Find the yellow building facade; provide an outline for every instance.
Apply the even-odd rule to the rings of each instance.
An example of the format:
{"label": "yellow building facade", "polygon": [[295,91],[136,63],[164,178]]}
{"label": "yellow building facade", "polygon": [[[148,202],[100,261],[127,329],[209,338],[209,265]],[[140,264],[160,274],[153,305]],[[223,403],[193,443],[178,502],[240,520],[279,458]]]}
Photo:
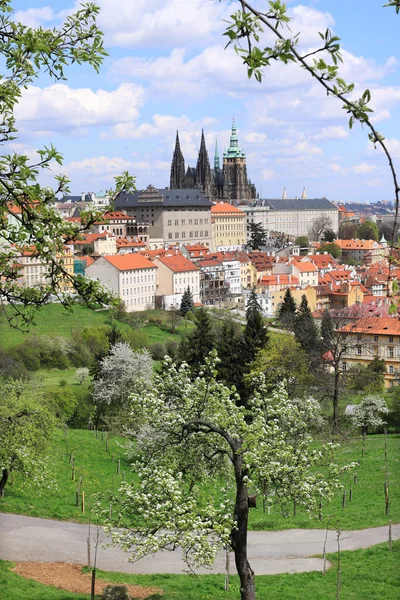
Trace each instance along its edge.
{"label": "yellow building facade", "polygon": [[214,249],[217,251],[225,251],[242,250],[245,244],[245,212],[236,207],[224,202],[220,202],[212,206],[211,210],[212,230]]}

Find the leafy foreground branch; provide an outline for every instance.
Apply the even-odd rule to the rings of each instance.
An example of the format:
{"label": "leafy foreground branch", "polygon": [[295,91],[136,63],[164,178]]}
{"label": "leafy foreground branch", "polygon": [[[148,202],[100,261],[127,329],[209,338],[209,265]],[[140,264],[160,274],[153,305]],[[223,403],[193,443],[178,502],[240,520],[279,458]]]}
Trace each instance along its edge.
{"label": "leafy foreground branch", "polygon": [[[247,559],[247,539],[249,508],[252,494],[263,493],[271,503],[273,499],[285,507],[294,503],[307,509],[311,515],[319,510],[321,500],[329,501],[339,484],[340,470],[333,458],[335,446],[329,443],[318,450],[312,449],[312,437],[308,432],[310,424],[317,419],[317,403],[312,399],[298,401],[290,400],[282,387],[269,397],[263,376],[259,381],[246,409],[238,405],[239,396],[216,379],[217,356],[212,352],[197,379],[192,380],[186,363],[179,368],[167,360],[162,374],[158,376],[152,389],[140,395],[134,393],[127,427],[133,429],[134,423],[143,422],[137,440],[134,468],[138,474],[139,484],[122,483],[118,493],[107,497],[107,508],[111,502],[115,519],[109,520],[109,509],[102,513],[115,544],[132,553],[131,560],[135,561],[158,550],[182,548],[184,559],[189,568],[211,565],[218,550],[225,547],[233,550],[240,581],[241,600],[255,600],[254,573]],[[225,487],[217,492],[218,502],[203,491],[221,477],[226,483]]]}
{"label": "leafy foreground branch", "polygon": [[[301,48],[301,32],[288,38],[284,34],[285,28],[290,31],[291,20],[286,5],[279,0],[269,0],[266,13],[257,9],[246,0],[239,0],[242,9],[231,15],[225,34],[229,40],[227,45],[233,44],[236,52],[242,59],[247,68],[248,78],[254,77],[261,83],[263,76],[263,69],[270,66],[275,60],[285,64],[294,63],[307,71],[325,89],[328,96],[334,96],[342,102],[342,107],[349,116],[349,124],[350,130],[356,121],[369,130],[368,137],[372,144],[381,148],[387,159],[393,183],[395,202],[395,215],[391,238],[391,251],[395,247],[400,195],[400,184],[392,156],[383,136],[378,132],[370,118],[373,111],[370,106],[371,94],[367,88],[357,99],[354,83],[348,83],[340,76],[339,65],[343,61],[341,55],[340,38],[332,35],[329,29],[324,32],[318,32],[322,42],[321,47],[307,51]],[[400,9],[400,0],[394,0],[384,6],[396,7],[396,14]],[[271,45],[260,45],[260,38],[264,32],[267,39],[272,41]]]}
{"label": "leafy foreground branch", "polygon": [[[64,175],[55,176],[55,187],[40,187],[39,178],[42,173],[62,164],[62,155],[51,145],[38,150],[36,159],[31,160],[26,155],[14,153],[0,155],[0,302],[11,305],[14,309],[4,313],[13,322],[29,324],[33,319],[36,308],[46,303],[53,294],[57,294],[61,302],[68,307],[72,302],[71,293],[64,293],[65,288],[72,289],[87,302],[109,302],[112,298],[97,283],[71,273],[65,263],[65,246],[80,238],[80,234],[102,217],[103,211],[83,210],[80,224],[67,222],[54,210],[53,204],[58,194],[66,194],[69,190],[69,179]],[[91,2],[84,4],[74,13],[68,16],[59,28],[48,29],[28,27],[14,20],[11,0],[3,0],[0,4],[0,54],[2,58],[3,71],[0,88],[0,145],[10,146],[17,133],[14,111],[25,89],[44,73],[57,82],[66,80],[66,70],[69,65],[87,63],[98,71],[106,54],[103,45],[103,35],[95,23],[100,9]],[[21,257],[40,262],[46,273],[47,284],[41,287],[24,286],[20,281]],[[134,188],[134,178],[126,173],[116,178],[116,188],[109,193],[112,201],[123,190]]]}

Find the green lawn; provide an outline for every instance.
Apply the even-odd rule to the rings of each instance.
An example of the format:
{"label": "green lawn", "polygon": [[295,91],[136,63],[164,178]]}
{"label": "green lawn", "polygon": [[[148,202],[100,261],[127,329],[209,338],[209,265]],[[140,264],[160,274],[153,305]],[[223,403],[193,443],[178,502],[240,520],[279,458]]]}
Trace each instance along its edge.
{"label": "green lawn", "polygon": [[[75,505],[75,494],[79,477],[83,476],[83,486],[88,504],[93,493],[99,491],[115,490],[121,480],[121,475],[116,474],[116,459],[121,458],[121,471],[125,472],[126,478],[132,477],[129,466],[125,460],[121,438],[110,438],[109,453],[105,448],[105,440],[101,440],[101,433],[96,440],[94,432],[70,429],[68,433],[68,439],[60,432],[58,445],[54,457],[58,489],[39,496],[27,489],[23,489],[17,475],[12,486],[7,484],[4,499],[0,500],[0,511],[10,512],[50,518],[83,521],[88,520],[88,512],[84,516]],[[262,501],[258,497],[257,508],[250,511],[249,525],[251,529],[262,530],[275,530],[293,528],[325,528],[328,519],[331,527],[339,526],[344,529],[358,529],[386,524],[384,490],[384,437],[380,435],[367,437],[365,455],[361,459],[362,438],[343,443],[338,453],[339,464],[343,465],[360,459],[360,465],[354,472],[344,474],[343,481],[347,491],[346,507],[342,509],[342,495],[340,491],[331,504],[323,509],[323,520],[310,519],[307,513],[298,508],[296,516],[291,515],[286,517],[281,514],[278,507],[273,507],[270,515],[263,512]],[[391,517],[393,522],[400,522],[400,435],[391,435],[388,443],[391,508]],[[68,441],[68,454],[73,452],[75,457],[75,481],[71,481],[71,466],[66,451],[66,441]],[[352,502],[349,501],[350,484],[352,488]],[[217,486],[210,494],[217,497]],[[354,484],[354,473],[358,483]]]}
{"label": "green lawn", "polygon": [[[34,323],[30,328],[28,333],[10,327],[3,316],[0,320],[0,347],[7,348],[14,346],[25,341],[28,336],[37,335],[59,335],[67,338],[71,338],[74,332],[85,327],[96,327],[104,325],[109,317],[109,311],[105,310],[97,311],[76,304],[70,312],[59,304],[49,304],[40,308],[37,312]],[[131,329],[128,325],[119,322],[118,327],[123,331]]]}
{"label": "green lawn", "polygon": [[54,387],[59,385],[61,381],[65,381],[68,387],[74,388],[78,391],[88,388],[91,382],[91,378],[90,376],[81,384],[78,383],[75,377],[77,367],[73,367],[65,370],[59,369],[40,370],[31,373],[32,379],[39,382],[44,386]]}
{"label": "green lawn", "polygon": [[[400,585],[400,542],[394,542],[392,552],[388,551],[386,543],[368,549],[341,553],[341,599],[346,600],[398,600]],[[157,575],[139,576],[106,572],[99,572],[98,576],[110,581],[158,587],[165,591],[162,595],[152,596],[147,600],[236,600],[240,597],[238,577],[232,577],[229,592],[224,591],[224,577],[220,575],[191,576],[187,575]],[[324,576],[319,572],[265,576],[256,577],[257,598],[263,600],[335,600],[337,587],[336,554],[327,556],[333,565]],[[0,561],[0,590],[8,600],[87,600],[90,596],[69,593],[25,579],[11,572],[12,563]]]}

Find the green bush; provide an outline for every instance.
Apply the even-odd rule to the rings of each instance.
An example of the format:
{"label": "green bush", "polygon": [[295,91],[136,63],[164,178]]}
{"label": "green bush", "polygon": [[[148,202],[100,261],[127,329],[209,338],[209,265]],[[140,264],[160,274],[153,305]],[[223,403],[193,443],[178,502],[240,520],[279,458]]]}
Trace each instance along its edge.
{"label": "green bush", "polygon": [[167,354],[166,349],[166,348],[163,343],[157,342],[152,344],[148,347],[148,348],[150,352],[153,359],[153,360],[158,361],[163,360],[166,354]]}
{"label": "green bush", "polygon": [[179,349],[179,343],[174,340],[167,340],[165,344],[165,348],[166,352],[168,355],[172,360],[176,360],[178,355]]}

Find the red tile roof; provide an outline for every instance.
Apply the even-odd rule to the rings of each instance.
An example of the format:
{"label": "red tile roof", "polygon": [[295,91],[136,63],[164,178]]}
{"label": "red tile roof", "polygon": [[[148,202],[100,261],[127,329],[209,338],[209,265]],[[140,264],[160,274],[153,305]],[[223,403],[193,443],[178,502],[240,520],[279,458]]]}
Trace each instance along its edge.
{"label": "red tile roof", "polygon": [[175,254],[171,255],[160,256],[156,259],[167,267],[172,271],[176,273],[182,272],[199,271],[199,267],[192,262],[181,254]]}
{"label": "red tile roof", "polygon": [[126,271],[143,269],[156,268],[156,266],[149,260],[143,256],[139,253],[130,253],[126,254],[108,255],[102,257],[106,260],[120,271]]}
{"label": "red tile roof", "polygon": [[214,204],[211,208],[211,212],[213,215],[218,214],[227,214],[231,213],[235,216],[245,217],[245,212],[240,209],[228,203],[222,202],[218,202],[220,203]]}

